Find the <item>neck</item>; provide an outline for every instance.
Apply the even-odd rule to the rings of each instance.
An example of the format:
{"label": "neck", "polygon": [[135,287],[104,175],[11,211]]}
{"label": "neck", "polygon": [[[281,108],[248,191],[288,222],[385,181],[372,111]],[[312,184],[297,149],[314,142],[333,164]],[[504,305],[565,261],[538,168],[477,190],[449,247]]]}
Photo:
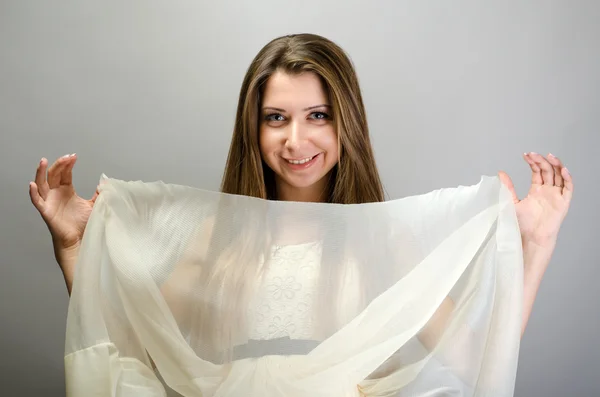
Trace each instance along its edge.
{"label": "neck", "polygon": [[316,184],[308,187],[302,188],[291,186],[283,182],[276,182],[277,200],[284,201],[307,202],[326,202],[328,194],[327,184],[328,182],[328,178],[323,178],[323,180]]}

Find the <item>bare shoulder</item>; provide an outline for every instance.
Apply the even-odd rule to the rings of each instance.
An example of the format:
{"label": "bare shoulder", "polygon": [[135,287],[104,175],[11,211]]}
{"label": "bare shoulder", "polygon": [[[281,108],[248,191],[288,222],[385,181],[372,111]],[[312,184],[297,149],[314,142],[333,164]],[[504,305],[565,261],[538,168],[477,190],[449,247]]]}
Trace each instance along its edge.
{"label": "bare shoulder", "polygon": [[215,224],[215,218],[211,216],[206,218],[202,223],[198,225],[185,244],[182,252],[177,261],[173,264],[172,269],[167,279],[160,287],[161,291],[166,299],[172,299],[193,289],[202,271],[204,261],[205,261]]}
{"label": "bare shoulder", "polygon": [[194,304],[193,298],[194,292],[198,287],[215,224],[215,217],[208,217],[200,224],[199,224],[189,238],[177,262],[173,264],[172,269],[166,280],[160,286],[160,290],[163,297],[170,310],[181,329],[185,331],[189,326],[190,311]]}
{"label": "bare shoulder", "polygon": [[170,279],[176,279],[185,278],[200,271],[203,263],[206,258],[215,226],[215,216],[211,216],[204,219],[202,223],[198,224],[185,243],[183,250],[178,260],[174,265]]}
{"label": "bare shoulder", "polygon": [[206,258],[212,237],[216,222],[216,216],[213,215],[206,218],[202,223],[198,225],[195,231],[191,237],[186,248],[186,255],[184,255],[184,263],[186,256],[194,261],[203,260]]}

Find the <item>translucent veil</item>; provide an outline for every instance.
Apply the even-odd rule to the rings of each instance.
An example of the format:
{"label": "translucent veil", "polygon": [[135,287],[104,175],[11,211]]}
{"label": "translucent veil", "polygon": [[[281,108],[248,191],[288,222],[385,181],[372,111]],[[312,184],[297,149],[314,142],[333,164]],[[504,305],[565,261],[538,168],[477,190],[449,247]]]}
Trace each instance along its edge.
{"label": "translucent veil", "polygon": [[497,177],[484,177],[475,185],[444,189],[382,203],[348,205],[270,201],[157,182],[123,181],[103,176],[99,196],[86,229],[76,270],[68,313],[65,358],[67,396],[77,396],[293,397],[398,396],[512,396],[517,368],[522,310],[522,257],[520,235],[510,194]]}

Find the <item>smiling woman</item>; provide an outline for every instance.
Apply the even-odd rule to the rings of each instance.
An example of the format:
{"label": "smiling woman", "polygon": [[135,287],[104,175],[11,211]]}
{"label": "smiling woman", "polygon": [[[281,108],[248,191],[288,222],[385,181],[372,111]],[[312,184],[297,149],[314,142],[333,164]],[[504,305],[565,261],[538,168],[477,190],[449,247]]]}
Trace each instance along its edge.
{"label": "smiling woman", "polygon": [[281,200],[317,201],[327,201],[331,173],[338,161],[338,141],[328,102],[328,97],[320,80],[316,74],[309,72],[297,75],[293,75],[278,71],[267,82],[263,96],[262,119],[260,123],[260,150],[265,163],[274,172],[277,197]]}
{"label": "smiling woman", "polygon": [[222,192],[279,200],[312,201],[346,204],[384,201],[383,189],[370,140],[368,124],[357,76],[349,58],[341,48],[326,38],[311,34],[299,34],[281,37],[271,41],[259,52],[249,67],[240,91],[236,121],[222,185]]}
{"label": "smiling woman", "polygon": [[573,179],[558,157],[524,154],[533,174],[529,195],[520,201],[507,174],[482,178],[481,183],[386,202],[376,166],[358,80],[349,58],[336,44],[318,35],[300,34],[277,38],[266,45],[252,61],[241,87],[234,129],[220,193],[160,183],[127,182],[106,178],[90,201],[77,196],[71,182],[76,155],[59,158],[46,173],[47,161],[42,159],[30,188],[31,199],[51,231],[57,258],[72,296],[68,318],[65,362],[68,396],[164,396],[166,388],[186,397],[277,397],[437,396],[446,395],[505,397],[513,395],[519,340],[573,194]]}

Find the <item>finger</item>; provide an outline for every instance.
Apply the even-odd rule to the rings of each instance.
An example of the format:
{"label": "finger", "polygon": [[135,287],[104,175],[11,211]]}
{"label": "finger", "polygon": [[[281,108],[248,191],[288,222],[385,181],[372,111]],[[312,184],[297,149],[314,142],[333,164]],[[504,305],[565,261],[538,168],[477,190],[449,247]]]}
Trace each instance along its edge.
{"label": "finger", "polygon": [[529,153],[525,153],[524,156],[525,161],[529,164],[532,171],[532,178],[531,180],[532,184],[536,185],[540,185],[544,182],[543,181],[541,173],[541,170],[532,158],[531,158]]}
{"label": "finger", "polygon": [[43,211],[44,205],[44,201],[42,197],[40,196],[37,184],[34,182],[30,182],[29,187],[29,193],[31,201],[34,206],[40,213]]}
{"label": "finger", "polygon": [[76,161],[76,154],[71,154],[68,159],[67,159],[64,167],[61,173],[61,177],[60,184],[63,185],[71,185],[72,183],[72,171]]}
{"label": "finger", "polygon": [[549,185],[554,186],[554,170],[552,166],[542,155],[532,152],[530,156],[538,166],[541,170],[541,173],[544,185]]}
{"label": "finger", "polygon": [[501,171],[498,174],[498,175],[501,181],[508,189],[515,204],[519,202],[519,200],[515,190],[514,185],[510,177],[505,172]]}
{"label": "finger", "polygon": [[94,194],[90,200],[92,203],[96,203],[95,202],[100,193],[99,190],[99,185],[98,185]]}
{"label": "finger", "polygon": [[574,187],[572,177],[570,173],[566,167],[561,168],[561,172],[564,182],[563,192],[563,197],[569,202],[570,202],[573,194]]}
{"label": "finger", "polygon": [[58,188],[60,185],[61,177],[61,173],[69,157],[69,154],[58,159],[50,166],[48,170],[48,174],[47,178],[49,187],[51,189]]}
{"label": "finger", "polygon": [[553,166],[554,172],[554,181],[555,185],[559,187],[563,187],[564,186],[564,182],[563,178],[561,174],[561,169],[564,167],[561,161],[555,156],[550,153],[549,152],[548,159],[549,163]]}
{"label": "finger", "polygon": [[48,162],[46,158],[42,158],[39,163],[37,168],[35,178],[36,190],[41,197],[41,198],[45,200],[47,196],[48,189],[47,188],[47,182],[46,178],[47,170],[47,166]]}

